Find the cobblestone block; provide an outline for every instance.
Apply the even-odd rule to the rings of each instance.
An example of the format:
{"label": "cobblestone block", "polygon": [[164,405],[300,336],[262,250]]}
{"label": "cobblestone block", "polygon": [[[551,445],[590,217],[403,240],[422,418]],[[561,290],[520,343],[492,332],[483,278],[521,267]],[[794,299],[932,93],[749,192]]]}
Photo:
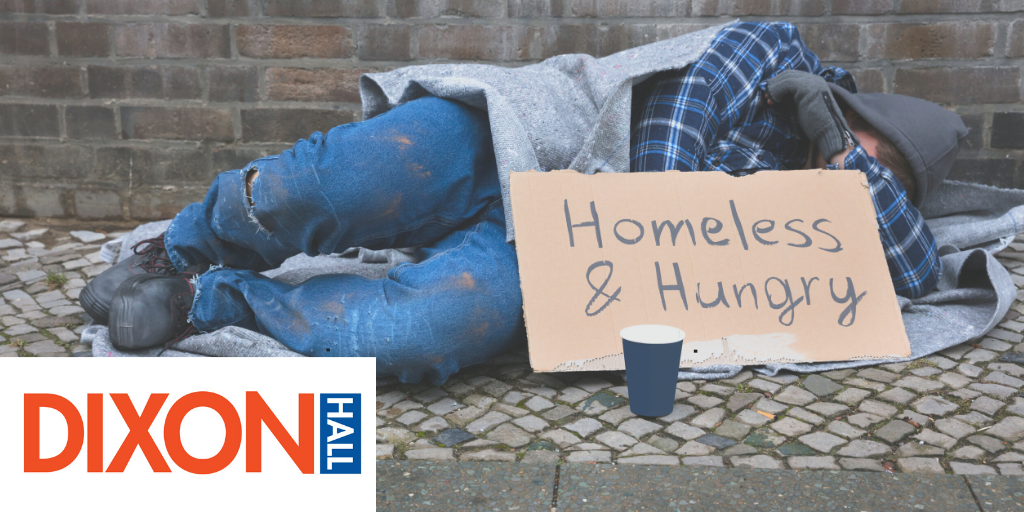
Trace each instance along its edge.
{"label": "cobblestone block", "polygon": [[659,435],[655,435],[648,439],[649,444],[665,452],[673,452],[679,447],[679,443],[669,438]]}
{"label": "cobblestone block", "polygon": [[674,452],[678,455],[685,456],[706,456],[716,451],[715,447],[695,441],[689,441],[677,450]]}
{"label": "cobblestone block", "polygon": [[[696,409],[690,405],[680,404],[675,404],[671,413],[665,416],[657,418],[661,421],[668,423],[675,422],[689,417],[696,413]],[[603,421],[609,421],[608,419]],[[610,413],[605,413],[606,415]]]}
{"label": "cobblestone block", "polygon": [[639,418],[634,418],[626,421],[621,424],[618,429],[620,431],[638,439],[656,431],[662,429],[661,425]]}
{"label": "cobblestone block", "polygon": [[969,378],[977,378],[982,373],[983,369],[972,364],[965,363],[961,363],[957,368],[958,371],[964,375]]}
{"label": "cobblestone block", "polygon": [[784,469],[784,465],[782,461],[778,460],[766,455],[756,455],[747,457],[735,456],[729,458],[731,464],[735,467],[745,467],[761,469]]}
{"label": "cobblestone block", "polygon": [[725,407],[731,412],[735,412],[740,409],[746,407],[760,399],[763,395],[756,393],[734,393],[729,399]]}
{"label": "cobblestone block", "polygon": [[685,400],[703,409],[710,409],[724,402],[722,399],[717,398],[704,395],[695,395]]}
{"label": "cobblestone block", "polygon": [[815,469],[838,470],[841,468],[836,463],[834,457],[808,456],[795,456],[787,458],[787,463],[791,469]]}
{"label": "cobblestone block", "polygon": [[803,389],[793,386],[789,386],[772,398],[776,401],[792,405],[806,405],[815,401],[817,396]]}
{"label": "cobblestone block", "polygon": [[567,406],[559,404],[554,408],[544,412],[541,416],[550,421],[558,421],[575,413],[573,409]]}
{"label": "cobblestone block", "polygon": [[1013,347],[1014,346],[1009,343],[992,338],[984,338],[980,343],[979,341],[979,346],[985,349],[996,352],[1003,352]]}
{"label": "cobblestone block", "polygon": [[547,422],[533,415],[529,415],[512,420],[511,422],[529,432],[538,432],[549,427]]}
{"label": "cobblestone block", "polygon": [[780,385],[776,384],[760,379],[754,379],[747,384],[752,388],[773,393],[777,392],[781,387]]}
{"label": "cobblestone block", "polygon": [[837,392],[843,389],[844,387],[822,376],[815,374],[810,374],[803,380],[802,384],[806,390],[819,397],[823,397]]}
{"label": "cobblestone block", "polygon": [[555,406],[555,404],[548,400],[542,397],[538,396],[534,396],[525,402],[525,406],[535,412],[538,412],[549,409]]}
{"label": "cobblestone block", "polygon": [[[996,372],[992,372],[983,379],[985,382],[989,382],[1017,389],[1024,387],[1024,380],[1019,379],[998,371]],[[19,274],[19,278],[21,278],[21,274]]]}
{"label": "cobblestone block", "polygon": [[788,409],[788,406],[774,401],[767,398],[762,398],[751,408],[757,411],[763,411],[772,414],[778,414]]}
{"label": "cobblestone block", "polygon": [[[449,398],[444,398],[428,406],[427,409],[432,413],[436,415],[447,415],[453,412],[466,407],[465,405],[461,404],[454,400]],[[474,408],[473,413],[480,411],[479,408]],[[475,418],[470,418],[466,417],[465,421],[470,421]]]}
{"label": "cobblestone block", "polygon": [[642,442],[634,445],[632,447],[620,454],[618,460],[621,460],[622,457],[630,457],[644,455],[665,455],[665,452],[651,445]]}
{"label": "cobblestone block", "polygon": [[527,432],[509,423],[505,423],[498,426],[486,435],[488,439],[496,442],[505,444],[511,447],[516,448],[527,445],[531,442],[532,438]]}
{"label": "cobblestone block", "polygon": [[716,384],[707,384],[701,387],[701,391],[721,396],[727,396],[731,395],[736,392],[736,388],[723,386]]}
{"label": "cobblestone block", "polygon": [[396,421],[405,425],[410,425],[419,421],[429,416],[421,411],[414,410],[405,413],[396,418]]}
{"label": "cobblestone block", "polygon": [[482,451],[462,453],[459,457],[459,459],[465,461],[490,461],[513,462],[517,460],[516,454],[512,452],[498,451],[491,449],[482,450]]}
{"label": "cobblestone block", "polygon": [[804,444],[820,452],[826,453],[830,453],[833,449],[846,443],[847,441],[834,435],[822,432],[814,432],[816,433],[807,434],[799,437],[799,440]]}
{"label": "cobblestone block", "polygon": [[973,382],[968,378],[956,373],[947,372],[937,376],[938,380],[954,389],[959,389]]}
{"label": "cobblestone block", "polygon": [[981,460],[985,458],[986,454],[984,450],[975,446],[965,446],[958,449],[952,454],[952,458],[959,460]]}
{"label": "cobblestone block", "polygon": [[912,457],[908,458],[901,458],[897,460],[897,464],[901,471],[907,473],[942,474],[946,473],[945,472],[938,460],[934,458],[921,458]]}
{"label": "cobblestone block", "polygon": [[924,392],[935,391],[943,388],[946,386],[940,382],[914,376],[910,376],[899,379],[892,384],[896,386],[912,389],[919,392]]}
{"label": "cobblestone block", "polygon": [[978,446],[990,453],[997,453],[1006,449],[1006,444],[998,439],[985,435],[972,435],[965,440]]}
{"label": "cobblestone block", "polygon": [[945,370],[949,370],[956,367],[956,363],[946,358],[936,354],[927,357],[924,359],[936,364],[940,369]]}
{"label": "cobblestone block", "polygon": [[500,412],[492,411],[487,413],[483,416],[466,426],[466,431],[473,433],[478,433],[487,431],[492,429],[498,425],[507,421],[512,420],[510,416]]}
{"label": "cobblestone block", "polygon": [[566,424],[563,428],[576,432],[582,437],[587,437],[604,427],[601,422],[592,418],[583,418],[572,423]]}
{"label": "cobblestone block", "polygon": [[965,354],[964,359],[968,360],[971,364],[975,364],[979,362],[991,361],[997,358],[998,354],[989,350],[979,348]]}
{"label": "cobblestone block", "polygon": [[998,384],[981,384],[975,383],[968,386],[970,389],[982,392],[982,393],[1002,399],[1008,399],[1016,393],[1016,389]]}
{"label": "cobblestone block", "polygon": [[944,416],[957,410],[959,406],[941,397],[932,396],[928,396],[917,400],[913,404],[914,409],[920,413],[930,416]]}
{"label": "cobblestone block", "polygon": [[898,442],[907,436],[915,432],[916,430],[912,425],[900,420],[894,420],[879,428],[875,433],[876,436],[890,443],[894,443]]}
{"label": "cobblestone block", "polygon": [[867,471],[884,472],[886,470],[879,461],[871,459],[847,458],[840,458],[839,463],[842,468],[849,471]]}
{"label": "cobblestone block", "polygon": [[714,408],[708,410],[696,417],[690,420],[690,424],[697,427],[709,429],[718,425],[724,418],[726,414],[726,410],[719,408]]}
{"label": "cobblestone block", "polygon": [[611,462],[611,452],[594,450],[595,451],[577,451],[568,455],[565,462],[574,463],[607,463]]}
{"label": "cobblestone block", "polygon": [[665,429],[665,433],[678,437],[685,440],[690,440],[698,438],[706,433],[703,429],[699,428],[681,422],[677,422],[670,425]]}
{"label": "cobblestone block", "polygon": [[868,391],[857,388],[847,388],[832,398],[838,402],[853,406],[857,404],[865,398],[872,394]]}
{"label": "cobblestone block", "polygon": [[863,428],[866,428],[885,419],[883,417],[868,413],[858,413],[847,417],[846,421],[853,425]]}
{"label": "cobblestone block", "polygon": [[689,467],[696,466],[703,466],[724,467],[724,463],[721,456],[692,456],[682,458],[682,464]]}
{"label": "cobblestone block", "polygon": [[839,435],[848,439],[853,439],[864,435],[867,432],[841,421],[833,421],[826,427],[829,431]]}
{"label": "cobblestone block", "polygon": [[621,451],[637,443],[637,440],[630,436],[618,431],[608,431],[596,436],[595,439],[617,451]]}
{"label": "cobblestone block", "polygon": [[950,467],[954,474],[963,475],[998,474],[995,469],[989,466],[957,462],[950,462]]}
{"label": "cobblestone block", "polygon": [[857,372],[857,375],[863,378],[885,383],[891,383],[897,380],[900,376],[897,374],[889,372],[876,368],[869,368]]}
{"label": "cobblestone block", "polygon": [[906,421],[915,423],[921,426],[929,426],[932,421],[930,417],[922,415],[911,410],[905,410],[896,417],[899,419],[906,420]]}
{"label": "cobblestone block", "polygon": [[986,431],[987,435],[994,436],[1009,442],[1015,442],[1024,439],[1024,418],[1014,416],[1010,416],[1000,420],[997,424]]}
{"label": "cobblestone block", "polygon": [[796,419],[788,417],[773,423],[768,427],[782,434],[788,436],[799,436],[807,433],[811,431],[812,427],[809,425]]}
{"label": "cobblestone block", "polygon": [[915,368],[909,372],[915,375],[921,377],[928,377],[936,375],[942,373],[939,369],[931,367],[927,367]]}
{"label": "cobblestone block", "polygon": [[916,395],[902,388],[896,387],[878,394],[876,398],[894,403],[905,404],[914,398]]}
{"label": "cobblestone block", "polygon": [[945,449],[949,449],[956,445],[956,439],[947,435],[928,429],[923,429],[922,431],[913,437],[914,438],[929,444]]}
{"label": "cobblestone block", "polygon": [[807,405],[806,408],[823,417],[828,418],[832,418],[849,410],[847,406],[830,402],[818,402],[816,403]]}
{"label": "cobblestone block", "polygon": [[986,396],[982,396],[972,401],[972,402],[968,409],[981,412],[989,415],[993,415],[1006,405],[1005,403]]}
{"label": "cobblestone block", "polygon": [[643,455],[645,456],[631,457],[622,457],[617,459],[615,463],[622,464],[633,464],[654,465],[679,466],[679,461],[678,457],[666,455]]}
{"label": "cobblestone block", "polygon": [[558,396],[558,400],[571,404],[575,404],[591,396],[590,393],[576,387],[569,387],[562,390],[562,394]]}
{"label": "cobblestone block", "polygon": [[825,423],[825,419],[805,409],[798,407],[792,407],[787,413],[787,415],[816,426]]}
{"label": "cobblestone block", "polygon": [[874,457],[884,455],[892,452],[891,448],[885,444],[874,441],[857,439],[851,442],[837,452],[838,455],[846,457],[863,458]]}
{"label": "cobblestone block", "polygon": [[757,427],[767,424],[771,419],[767,416],[756,412],[750,409],[745,409],[735,416],[736,420],[745,424]]}
{"label": "cobblestone block", "polygon": [[726,419],[713,431],[717,435],[738,440],[742,439],[747,436],[751,428],[751,427],[745,424]]}
{"label": "cobblestone block", "polygon": [[860,388],[865,388],[876,392],[880,392],[886,390],[886,385],[881,383],[859,378],[849,378],[843,381],[844,385]]}
{"label": "cobblestone block", "polygon": [[559,459],[559,455],[550,451],[544,450],[532,450],[527,452],[522,460],[523,463],[528,464],[553,464],[557,463]]}
{"label": "cobblestone block", "polygon": [[403,445],[417,438],[416,435],[409,431],[401,428],[389,427],[380,427],[376,429],[376,434],[391,443],[398,445]]}
{"label": "cobblestone block", "polygon": [[551,430],[543,433],[538,437],[550,440],[561,448],[565,448],[580,443],[580,439],[570,432],[561,429]]}

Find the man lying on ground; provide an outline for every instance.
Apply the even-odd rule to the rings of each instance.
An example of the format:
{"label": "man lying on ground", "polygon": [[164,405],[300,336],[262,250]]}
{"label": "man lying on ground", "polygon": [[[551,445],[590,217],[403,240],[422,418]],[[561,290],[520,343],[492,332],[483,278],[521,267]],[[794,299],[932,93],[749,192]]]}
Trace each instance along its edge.
{"label": "man lying on ground", "polygon": [[[90,283],[81,295],[81,304],[98,323],[109,323],[110,340],[119,348],[136,349],[171,343],[196,333],[237,326],[265,334],[308,356],[374,356],[379,375],[396,375],[406,383],[427,378],[438,384],[462,367],[484,361],[526,338],[515,246],[506,242],[506,219],[487,113],[463,103],[432,96],[406,102],[377,117],[316,133],[281,154],[258,159],[242,169],[219,174],[202,203],[191,204],[176,216],[164,235],[139,245],[135,256],[123,260]],[[890,94],[857,94],[853,77],[840,68],[825,68],[803,44],[794,26],[784,23],[738,23],[723,28],[692,66],[655,75],[634,87],[630,171],[720,171],[739,176],[766,169],[857,168],[867,176],[894,288],[899,295],[915,298],[934,288],[941,270],[935,243],[917,208],[947,175],[966,129],[957,115],[927,101]],[[318,276],[295,286],[260,275],[300,252],[311,255],[337,253],[351,247],[382,248],[416,247],[417,263],[401,264],[377,281],[344,274]]]}

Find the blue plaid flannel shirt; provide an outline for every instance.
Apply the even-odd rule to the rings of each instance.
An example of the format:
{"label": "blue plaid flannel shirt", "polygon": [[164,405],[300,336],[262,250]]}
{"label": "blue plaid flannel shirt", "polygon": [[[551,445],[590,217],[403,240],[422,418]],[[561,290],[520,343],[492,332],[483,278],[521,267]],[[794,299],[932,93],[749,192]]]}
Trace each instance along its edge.
{"label": "blue plaid flannel shirt", "polygon": [[[807,157],[810,143],[786,108],[770,108],[764,98],[765,80],[789,68],[815,73],[854,92],[856,88],[852,75],[839,68],[823,68],[817,56],[805,47],[795,27],[787,23],[739,23],[722,30],[700,59],[685,70],[666,72],[635,89],[631,142],[631,172],[676,170],[721,171],[740,176],[762,170],[803,168]],[[934,238],[919,212],[911,203],[903,186],[893,174],[857,145],[845,159],[845,169],[860,169],[867,175],[886,259],[896,293],[905,297],[916,298],[931,290],[938,282],[941,266]]]}

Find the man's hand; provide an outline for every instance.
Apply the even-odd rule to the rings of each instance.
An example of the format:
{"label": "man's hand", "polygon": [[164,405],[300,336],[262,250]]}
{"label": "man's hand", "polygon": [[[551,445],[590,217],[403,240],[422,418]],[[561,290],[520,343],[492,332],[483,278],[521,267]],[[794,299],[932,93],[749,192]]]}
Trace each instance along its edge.
{"label": "man's hand", "polygon": [[820,76],[807,72],[795,70],[786,70],[767,81],[768,105],[782,105],[795,109],[796,118],[801,129],[816,145],[826,160],[832,160],[833,156],[859,143],[846,123],[839,107],[828,88],[827,82]]}

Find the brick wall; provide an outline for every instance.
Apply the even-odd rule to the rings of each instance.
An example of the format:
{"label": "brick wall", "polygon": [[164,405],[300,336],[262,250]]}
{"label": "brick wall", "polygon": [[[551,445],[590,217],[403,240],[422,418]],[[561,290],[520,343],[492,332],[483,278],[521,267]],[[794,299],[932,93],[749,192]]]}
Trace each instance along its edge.
{"label": "brick wall", "polygon": [[216,172],[237,168],[262,155],[280,152],[300,137],[359,119],[358,77],[362,72],[430,62],[474,61],[516,66],[568,51],[601,56],[736,18],[793,21],[807,42],[826,61],[854,71],[863,90],[910,94],[942,103],[959,112],[972,130],[953,175],[958,178],[1024,189],[1024,104],[1021,85],[1024,66],[1024,0],[427,0],[419,2],[403,0],[0,0],[0,215],[151,219],[170,217],[188,202],[199,200]]}

